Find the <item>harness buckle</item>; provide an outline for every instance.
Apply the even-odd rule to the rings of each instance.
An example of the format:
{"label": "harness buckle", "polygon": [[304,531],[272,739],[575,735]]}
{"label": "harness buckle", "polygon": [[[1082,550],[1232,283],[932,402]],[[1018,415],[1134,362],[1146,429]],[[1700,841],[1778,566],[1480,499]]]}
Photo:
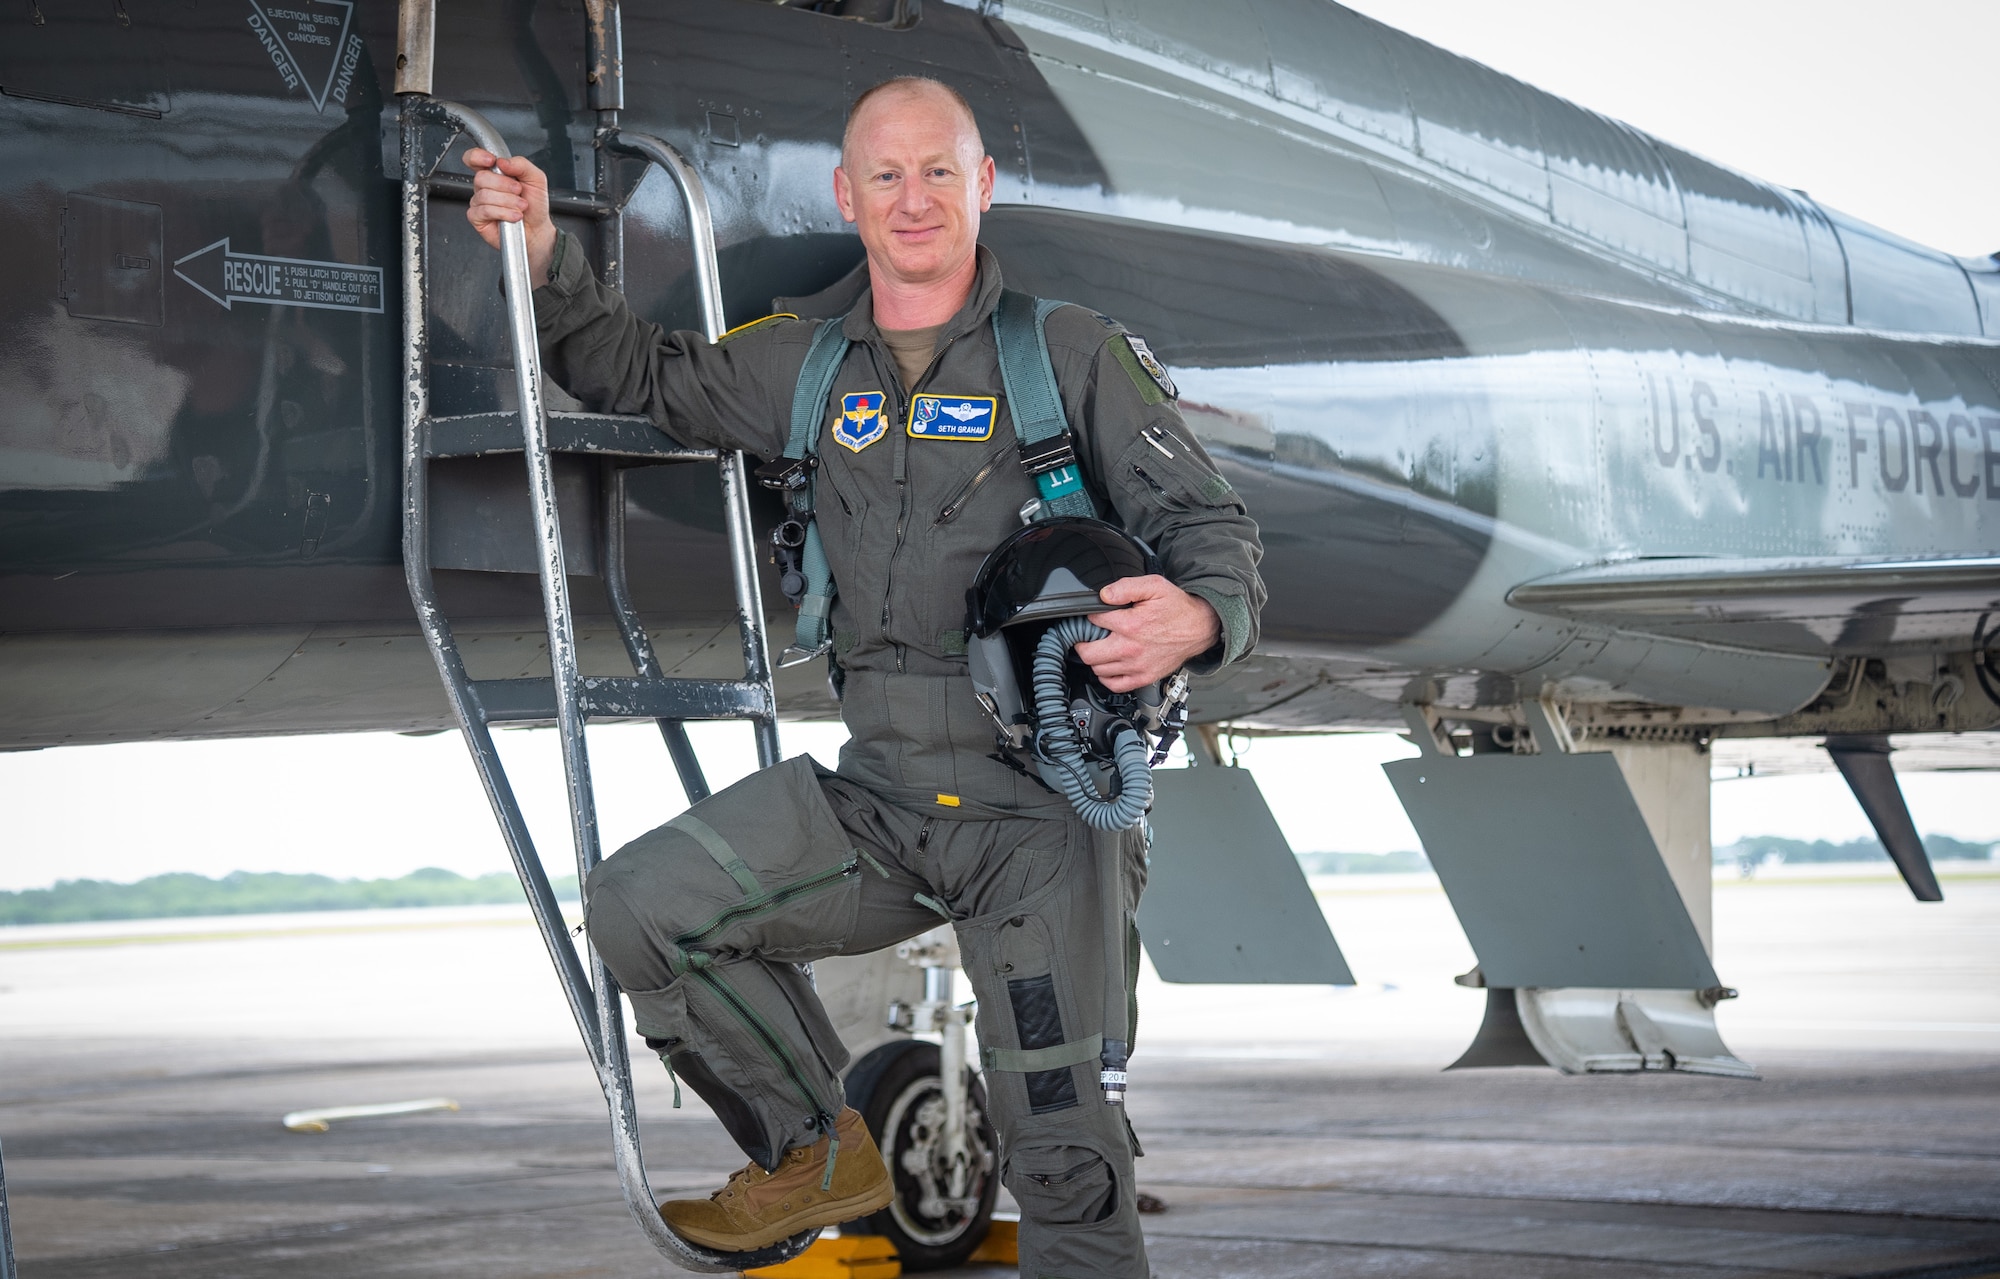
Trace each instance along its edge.
{"label": "harness buckle", "polygon": [[799,458],[778,458],[760,465],[753,473],[758,483],[764,487],[789,493],[803,489],[809,481],[811,472],[817,466],[817,458],[814,454]]}
{"label": "harness buckle", "polygon": [[1076,466],[1078,461],[1071,434],[1066,431],[1035,441],[1021,441],[1018,446],[1022,468],[1030,475],[1038,477],[1053,471]]}
{"label": "harness buckle", "polygon": [[776,665],[780,668],[788,668],[824,655],[832,651],[833,645],[831,639],[815,647],[809,648],[803,647],[796,643],[788,646],[777,656]]}

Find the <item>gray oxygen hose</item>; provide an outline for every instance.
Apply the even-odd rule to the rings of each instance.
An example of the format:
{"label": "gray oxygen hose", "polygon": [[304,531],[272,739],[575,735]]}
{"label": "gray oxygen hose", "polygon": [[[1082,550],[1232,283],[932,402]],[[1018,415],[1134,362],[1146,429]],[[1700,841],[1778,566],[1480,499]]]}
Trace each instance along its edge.
{"label": "gray oxygen hose", "polygon": [[1074,644],[1105,638],[1110,633],[1081,616],[1066,618],[1051,626],[1038,643],[1032,669],[1033,689],[1041,753],[1056,766],[1060,788],[1086,824],[1104,831],[1124,830],[1138,825],[1151,805],[1153,790],[1148,751],[1142,734],[1132,726],[1121,727],[1114,743],[1118,790],[1111,800],[1100,797],[1083,752],[1083,744],[1068,713],[1063,663]]}
{"label": "gray oxygen hose", "polygon": [[[1104,832],[1118,832],[1140,824],[1154,794],[1148,752],[1142,735],[1131,725],[1120,725],[1114,747],[1119,787],[1111,800],[1100,798],[1075,724],[1069,717],[1063,668],[1069,651],[1077,643],[1104,638],[1109,632],[1080,616],[1058,621],[1039,641],[1031,671],[1039,733],[1038,749],[1054,766],[1063,793],[1086,824]],[[1127,958],[1125,950],[1128,922],[1123,901],[1123,870],[1115,839],[1093,838],[1098,854],[1097,886],[1104,913],[1104,1020],[1100,1058],[1100,1086],[1105,1104],[1122,1105],[1127,1087],[1130,1031],[1127,1019]]]}

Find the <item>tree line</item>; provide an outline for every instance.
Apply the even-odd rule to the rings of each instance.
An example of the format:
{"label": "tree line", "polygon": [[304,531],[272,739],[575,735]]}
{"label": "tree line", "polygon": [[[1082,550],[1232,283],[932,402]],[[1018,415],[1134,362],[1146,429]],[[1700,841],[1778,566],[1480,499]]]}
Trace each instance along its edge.
{"label": "tree line", "polygon": [[[0,925],[49,924],[106,920],[519,903],[524,897],[513,873],[494,873],[470,878],[440,868],[425,868],[397,878],[338,879],[324,875],[237,871],[215,879],[192,873],[168,873],[125,884],[89,879],[61,881],[50,888],[0,893]],[[552,882],[559,899],[578,900],[576,877],[571,875]]]}

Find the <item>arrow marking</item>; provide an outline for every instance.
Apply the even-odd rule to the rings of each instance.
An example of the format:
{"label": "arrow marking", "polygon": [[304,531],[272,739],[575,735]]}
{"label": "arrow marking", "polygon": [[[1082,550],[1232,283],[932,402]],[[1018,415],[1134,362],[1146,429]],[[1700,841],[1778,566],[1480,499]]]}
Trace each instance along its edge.
{"label": "arrow marking", "polygon": [[383,310],[383,273],[380,267],[235,253],[226,237],[174,261],[174,274],[229,311],[236,301],[382,314]]}

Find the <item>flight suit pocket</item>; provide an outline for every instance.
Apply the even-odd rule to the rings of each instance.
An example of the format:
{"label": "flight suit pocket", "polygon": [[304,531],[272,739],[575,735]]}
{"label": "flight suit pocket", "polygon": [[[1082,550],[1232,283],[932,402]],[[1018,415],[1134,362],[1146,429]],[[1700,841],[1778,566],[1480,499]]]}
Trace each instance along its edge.
{"label": "flight suit pocket", "polygon": [[750,953],[779,962],[805,963],[841,952],[854,931],[860,905],[860,864],[857,856],[847,861],[788,885],[760,893],[723,910],[676,940],[682,946],[715,954]]}
{"label": "flight suit pocket", "polygon": [[1008,918],[991,928],[988,934],[993,973],[1003,981],[1014,981],[1032,977],[1046,977],[1052,973],[1054,956],[1049,927],[1038,911],[1027,907],[1025,900]]}
{"label": "flight suit pocket", "polygon": [[980,466],[958,484],[937,511],[932,524],[939,526],[954,522],[972,499],[1018,450],[1017,444],[1010,438],[994,448],[982,458]]}
{"label": "flight suit pocket", "polygon": [[1073,1109],[1081,1103],[1074,1064],[1036,1064],[1025,1069],[1009,1063],[1023,1054],[1061,1052],[1096,1029],[1081,1026],[1072,984],[1076,978],[1069,965],[1092,958],[1087,953],[1058,956],[1053,938],[1071,935],[1049,916],[1067,911],[1059,881],[1008,908],[957,926],[962,952],[979,1001],[978,1031],[981,1044],[988,1046],[989,1090],[997,1090],[999,1103],[1022,1113],[1039,1115]]}
{"label": "flight suit pocket", "polygon": [[1117,1179],[1109,1161],[1088,1145],[1030,1145],[1010,1156],[1005,1183],[1018,1201],[1024,1215],[1044,1227],[1062,1228],[1092,1225],[1109,1219],[1119,1208]]}
{"label": "flight suit pocket", "polygon": [[628,990],[624,992],[632,1007],[634,1027],[643,1038],[652,1041],[663,1041],[675,1047],[690,1039],[686,982],[678,979],[662,988],[651,990]]}
{"label": "flight suit pocket", "polygon": [[845,490],[856,483],[852,477],[835,479],[835,467],[822,465],[817,487],[814,518],[819,527],[823,549],[828,557],[837,593],[843,583],[848,587],[847,598],[853,601],[864,588],[858,570],[861,565],[870,505],[857,495],[851,495]]}
{"label": "flight suit pocket", "polygon": [[1032,848],[1023,846],[1016,849],[1009,856],[1004,886],[996,901],[1000,903],[1018,902],[1048,887],[1054,880],[1062,861],[1061,849]]}
{"label": "flight suit pocket", "polygon": [[1149,426],[1127,447],[1114,468],[1114,478],[1128,492],[1144,503],[1173,513],[1244,507],[1233,486],[1177,434],[1159,426]]}
{"label": "flight suit pocket", "polygon": [[656,911],[674,948],[711,954],[752,953],[777,961],[802,962],[837,953],[851,936],[859,909],[861,861],[826,799],[810,756],[800,756],[749,776],[631,844],[610,861],[634,868],[620,876],[625,897]]}
{"label": "flight suit pocket", "polygon": [[[1013,1016],[1017,1037],[1023,1052],[1063,1048],[1066,1043],[1064,1025],[1052,975],[1015,979],[1007,983],[1010,1011]],[[1067,1065],[1023,1072],[1022,1076],[1030,1113],[1038,1115],[1071,1108],[1079,1104],[1073,1070]]]}

